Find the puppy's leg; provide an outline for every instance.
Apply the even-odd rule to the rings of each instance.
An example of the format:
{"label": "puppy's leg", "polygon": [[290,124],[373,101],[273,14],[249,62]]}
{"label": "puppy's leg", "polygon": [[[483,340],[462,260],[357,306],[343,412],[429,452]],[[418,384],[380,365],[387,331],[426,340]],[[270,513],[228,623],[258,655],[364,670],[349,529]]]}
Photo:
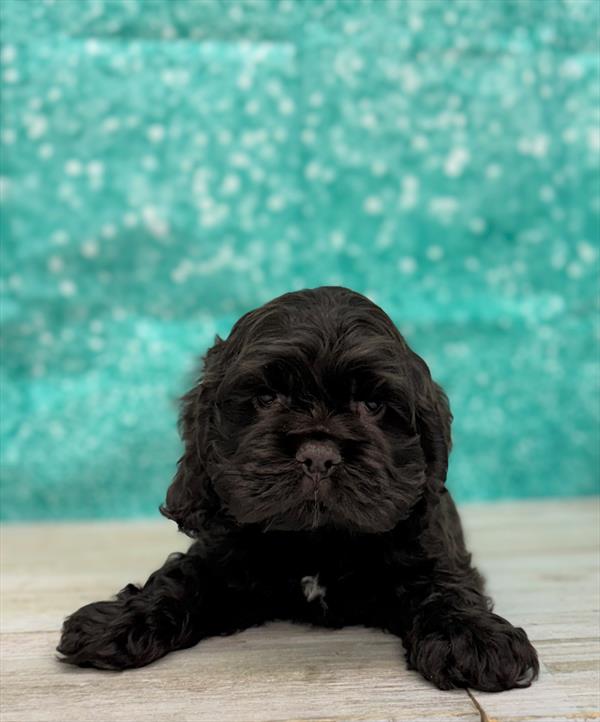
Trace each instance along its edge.
{"label": "puppy's leg", "polygon": [[399,571],[398,576],[404,583],[402,588],[398,587],[393,621],[388,627],[403,638],[409,667],[416,669],[441,689],[457,687],[470,687],[492,692],[529,685],[538,675],[539,665],[536,652],[523,629],[514,627],[510,622],[493,613],[491,599],[485,595],[483,578],[471,564],[471,558],[466,549],[460,519],[449,494],[445,494],[431,516],[429,526],[421,536],[421,551],[416,567]]}
{"label": "puppy's leg", "polygon": [[153,573],[141,588],[131,584],[121,591],[114,600],[97,602],[84,606],[65,620],[58,651],[62,656],[62,661],[76,665],[117,670],[146,665],[171,651],[191,646],[206,636],[229,633],[263,621],[252,617],[252,607],[240,589],[235,592],[225,584],[224,578],[217,568],[194,553],[170,555],[163,567]]}
{"label": "puppy's leg", "polygon": [[428,586],[406,591],[409,598],[407,607],[412,608],[412,615],[402,634],[409,667],[419,671],[439,688],[471,687],[490,692],[500,691],[516,687],[526,687],[537,677],[539,667],[537,655],[524,630],[513,626],[506,620],[491,611],[491,604],[487,598],[471,589],[462,589],[465,579],[431,581]]}

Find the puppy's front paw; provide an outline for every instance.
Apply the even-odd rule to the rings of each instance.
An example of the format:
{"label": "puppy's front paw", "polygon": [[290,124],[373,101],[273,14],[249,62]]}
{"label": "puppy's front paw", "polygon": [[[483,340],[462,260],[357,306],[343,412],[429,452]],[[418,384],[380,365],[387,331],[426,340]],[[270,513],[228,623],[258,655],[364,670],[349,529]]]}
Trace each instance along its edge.
{"label": "puppy's front paw", "polygon": [[409,666],[421,672],[423,676],[441,689],[472,687],[483,691],[496,692],[518,687],[528,687],[537,676],[539,669],[537,654],[523,629],[514,627],[506,620],[489,612],[470,612],[463,615],[454,615],[445,620],[437,620],[435,631],[429,631],[411,646],[407,655]]}
{"label": "puppy's front paw", "polygon": [[57,650],[62,656],[61,661],[71,664],[102,669],[118,670],[145,665],[163,653],[156,646],[156,640],[148,626],[143,614],[134,610],[133,606],[127,603],[127,598],[134,593],[127,588],[113,601],[105,601],[88,604],[77,611],[65,620],[59,645]]}

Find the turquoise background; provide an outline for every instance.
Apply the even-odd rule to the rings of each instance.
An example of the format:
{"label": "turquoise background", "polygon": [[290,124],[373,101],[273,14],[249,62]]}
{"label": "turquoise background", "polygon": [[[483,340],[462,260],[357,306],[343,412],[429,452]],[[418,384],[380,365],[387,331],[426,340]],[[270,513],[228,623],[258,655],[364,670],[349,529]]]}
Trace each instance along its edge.
{"label": "turquoise background", "polygon": [[176,399],[189,385],[199,356],[241,313],[286,290],[341,283],[367,294],[387,310],[448,392],[456,418],[449,484],[460,500],[592,493],[598,490],[599,372],[598,358],[599,86],[598,38],[600,3],[585,0],[477,1],[258,0],[253,2],[2,0],[2,82],[2,515],[4,519],[156,515],[180,451],[176,428]]}

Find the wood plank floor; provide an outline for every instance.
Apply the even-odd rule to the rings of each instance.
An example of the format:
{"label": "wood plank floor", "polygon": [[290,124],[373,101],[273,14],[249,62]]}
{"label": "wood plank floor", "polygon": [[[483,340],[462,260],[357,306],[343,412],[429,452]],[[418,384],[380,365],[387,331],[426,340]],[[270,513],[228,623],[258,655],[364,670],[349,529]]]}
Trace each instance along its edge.
{"label": "wood plank floor", "polygon": [[531,688],[493,695],[466,691],[440,692],[405,667],[398,639],[382,633],[360,628],[331,631],[277,623],[229,637],[204,641],[195,648],[173,654],[148,667],[120,674],[77,669],[58,664],[53,655],[62,618],[85,602],[108,597],[129,581],[142,581],[172,550],[185,549],[187,541],[166,521],[113,523],[6,525],[1,532],[2,565],[0,663],[0,719],[4,722],[62,722],[164,720],[205,722],[362,721],[398,720],[419,722],[452,720],[500,722],[600,719],[599,499],[467,506],[462,511],[474,557],[486,575],[499,613],[526,627],[542,658],[542,676]]}

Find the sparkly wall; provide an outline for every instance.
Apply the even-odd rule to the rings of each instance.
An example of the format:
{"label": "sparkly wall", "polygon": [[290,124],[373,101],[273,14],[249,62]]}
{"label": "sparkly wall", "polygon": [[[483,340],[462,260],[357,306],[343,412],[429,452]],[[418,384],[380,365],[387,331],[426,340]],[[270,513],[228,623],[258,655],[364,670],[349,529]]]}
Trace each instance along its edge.
{"label": "sparkly wall", "polygon": [[449,485],[460,500],[592,493],[598,485],[598,169],[598,3],[585,0],[477,1],[325,0],[185,1],[147,0],[2,0],[2,85],[2,516],[7,519],[155,514],[177,460],[176,399],[187,387],[198,355],[244,311],[282,292],[308,286],[343,283],[369,295],[389,312],[449,393],[456,419]]}

